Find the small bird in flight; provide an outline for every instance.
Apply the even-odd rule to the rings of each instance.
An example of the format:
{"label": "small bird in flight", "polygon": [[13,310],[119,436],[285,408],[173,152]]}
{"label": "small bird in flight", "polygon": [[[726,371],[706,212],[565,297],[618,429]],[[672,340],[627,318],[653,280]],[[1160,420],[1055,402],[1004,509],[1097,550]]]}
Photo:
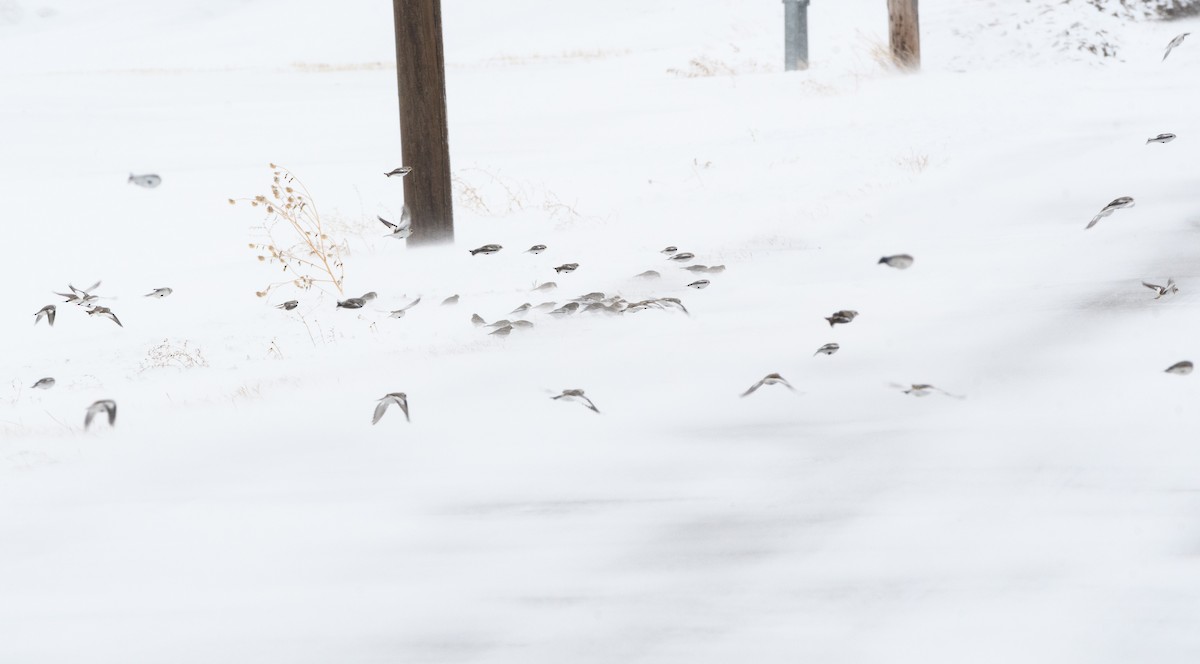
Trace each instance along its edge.
{"label": "small bird in flight", "polygon": [[398,176],[402,178],[412,172],[412,167],[402,166],[394,169],[383,174],[388,177]]}
{"label": "small bird in flight", "polygon": [[884,264],[894,268],[903,270],[908,268],[913,264],[914,260],[911,255],[903,254],[899,254],[899,255],[887,256],[880,258],[877,264]]}
{"label": "small bird in flight", "polygon": [[541,244],[537,244],[529,248],[525,253],[535,254],[536,255],[541,253],[545,251],[547,247]]}
{"label": "small bird in flight", "polygon": [[501,250],[503,246],[496,244],[486,244],[470,251],[469,252],[473,255],[481,254],[488,255],[494,254]]}
{"label": "small bird in flight", "polygon": [[1194,368],[1192,361],[1182,361],[1174,364],[1165,370],[1165,372],[1178,375],[1186,375],[1191,374]]}
{"label": "small bird in flight", "polygon": [[669,260],[680,262],[686,262],[691,260],[695,258],[694,254],[689,252],[682,252],[680,253],[676,253],[670,256],[668,259]]}
{"label": "small bird in flight", "polygon": [[92,295],[91,292],[100,286],[102,282],[98,281],[87,289],[79,289],[68,283],[70,293],[54,292],[56,294],[67,298],[66,303],[72,303],[83,306],[95,301],[99,299],[98,296]]}
{"label": "small bird in flight", "polygon": [[1101,219],[1110,215],[1115,211],[1119,209],[1134,207],[1134,198],[1125,196],[1113,200],[1102,209],[1090,222],[1085,228],[1085,230],[1095,226]]}
{"label": "small bird in flight", "polygon": [[161,177],[155,174],[135,175],[131,173],[128,178],[128,182],[144,188],[155,188],[161,184]]}
{"label": "small bird in flight", "polygon": [[551,397],[554,400],[561,400],[580,403],[595,412],[600,413],[590,398],[586,397],[583,389],[564,389],[561,394]]}
{"label": "small bird in flight", "polygon": [[422,298],[418,297],[415,300],[401,308],[390,312],[389,317],[394,318],[400,318],[404,317],[406,311],[420,303],[421,299]]}
{"label": "small bird in flight", "polygon": [[1174,278],[1169,278],[1166,286],[1162,286],[1148,283],[1143,281],[1142,285],[1155,291],[1157,296],[1153,299],[1159,299],[1165,295],[1178,293],[1178,289],[1173,279]]}
{"label": "small bird in flight", "polygon": [[89,406],[86,412],[84,424],[86,432],[96,415],[103,413],[107,415],[108,422],[110,426],[114,426],[117,412],[117,406],[114,400],[98,400]]}
{"label": "small bird in flight", "polygon": [[94,306],[86,312],[90,315],[98,315],[103,318],[106,318],[113,321],[119,326],[123,327],[122,324],[114,313],[109,308],[101,306]]}
{"label": "small bird in flight", "polygon": [[1166,144],[1176,139],[1176,134],[1172,133],[1161,133],[1154,137],[1146,140],[1146,144],[1157,143]]}
{"label": "small bird in flight", "polygon": [[405,239],[412,236],[411,218],[411,214],[406,204],[402,211],[401,219],[399,224],[393,223],[377,215],[377,219],[389,230],[389,234],[384,236],[399,239]]}
{"label": "small bird in flight", "polygon": [[746,397],[765,385],[774,385],[779,384],[783,385],[792,391],[796,391],[794,387],[778,373],[771,373],[760,380],[753,385],[740,396]]}
{"label": "small bird in flight", "polygon": [[360,309],[364,307],[367,302],[376,298],[377,294],[374,292],[369,292],[357,298],[350,298],[338,301],[335,308]]}
{"label": "small bird in flight", "polygon": [[406,394],[401,391],[396,393],[388,393],[384,397],[380,398],[374,412],[372,422],[373,425],[379,422],[389,407],[394,404],[400,408],[406,417],[406,421],[411,422],[407,398]]}
{"label": "small bird in flight", "polygon": [[31,387],[31,389],[39,389],[46,390],[55,386],[56,380],[52,377],[45,377],[36,381]]}
{"label": "small bird in flight", "polygon": [[814,354],[814,356],[819,354],[826,355],[832,355],[840,350],[839,344],[835,343],[828,343],[821,346]]}
{"label": "small bird in flight", "polygon": [[825,318],[829,323],[831,327],[837,324],[847,324],[853,321],[857,317],[858,312],[851,310],[839,310],[830,316]]}
{"label": "small bird in flight", "polygon": [[906,394],[910,394],[916,397],[920,397],[927,396],[935,392],[939,392],[947,396],[958,399],[963,399],[963,396],[953,394],[929,384],[912,384],[909,388],[902,390]]}
{"label": "small bird in flight", "polygon": [[154,297],[163,298],[168,296],[173,293],[173,289],[164,287],[165,288],[156,288],[151,292],[145,295],[145,297]]}
{"label": "small bird in flight", "polygon": [[578,263],[567,263],[554,268],[556,272],[560,274],[573,272],[578,269],[579,265]]}
{"label": "small bird in flight", "polygon": [[291,311],[299,306],[299,302],[296,300],[289,300],[275,306],[275,308],[287,311]]}
{"label": "small bird in flight", "polygon": [[1179,47],[1190,33],[1182,33],[1171,40],[1167,46],[1162,61],[1165,61],[1174,48]]}
{"label": "small bird in flight", "polygon": [[56,306],[52,304],[51,305],[47,305],[40,309],[35,315],[35,325],[40,322],[43,318],[47,319],[49,326],[53,327],[56,315]]}
{"label": "small bird in flight", "polygon": [[702,289],[706,288],[710,285],[710,281],[706,279],[701,279],[688,284],[687,283],[687,287],[697,289]]}

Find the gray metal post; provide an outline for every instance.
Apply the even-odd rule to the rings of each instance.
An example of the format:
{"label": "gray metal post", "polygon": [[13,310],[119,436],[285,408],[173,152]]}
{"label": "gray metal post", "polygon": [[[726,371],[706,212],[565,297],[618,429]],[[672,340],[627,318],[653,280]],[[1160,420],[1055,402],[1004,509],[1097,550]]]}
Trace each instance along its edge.
{"label": "gray metal post", "polygon": [[782,0],[785,7],[785,71],[804,70],[808,68],[808,39],[807,8],[810,0]]}

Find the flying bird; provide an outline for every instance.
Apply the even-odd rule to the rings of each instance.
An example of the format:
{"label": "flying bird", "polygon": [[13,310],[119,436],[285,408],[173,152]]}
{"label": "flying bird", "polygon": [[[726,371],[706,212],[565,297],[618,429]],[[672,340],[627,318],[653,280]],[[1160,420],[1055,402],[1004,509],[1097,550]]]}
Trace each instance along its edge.
{"label": "flying bird", "polygon": [[47,319],[49,326],[53,327],[56,315],[56,306],[51,304],[45,306],[35,313],[35,325],[40,322],[43,318]]}
{"label": "flying bird", "polygon": [[827,355],[832,355],[840,350],[839,344],[835,343],[827,343],[818,348],[814,355],[815,356],[819,354]]}
{"label": "flying bird", "polygon": [[1161,133],[1154,137],[1146,140],[1146,144],[1157,143],[1166,144],[1176,139],[1176,134],[1172,133]]}
{"label": "flying bird", "polygon": [[661,250],[660,253],[670,256],[678,252],[678,248],[675,246],[668,246]]}
{"label": "flying bird", "polygon": [[710,281],[706,279],[701,279],[688,284],[687,287],[697,289],[704,289],[710,285]]}
{"label": "flying bird", "polygon": [[687,252],[682,252],[671,255],[668,259],[669,260],[680,262],[680,263],[689,261],[695,258],[694,254]]}
{"label": "flying bird", "polygon": [[547,249],[546,245],[538,244],[529,248],[525,253],[535,254],[536,255],[541,253]]}
{"label": "flying bird", "polygon": [[168,296],[173,293],[173,289],[164,287],[165,288],[156,288],[151,292],[145,295],[145,297],[154,297],[163,298]]}
{"label": "flying bird", "polygon": [[31,387],[31,389],[39,389],[46,390],[55,386],[56,380],[52,377],[45,377],[36,381]]}
{"label": "flying bird", "polygon": [[393,223],[377,215],[377,219],[387,228],[389,232],[385,237],[389,237],[397,239],[406,239],[412,235],[411,218],[411,214],[407,205],[405,205],[402,210],[401,219],[399,223]]}
{"label": "flying bird", "polygon": [[1162,286],[1149,283],[1143,281],[1142,285],[1156,292],[1156,297],[1153,299],[1159,299],[1165,295],[1178,293],[1179,290],[1175,284],[1173,278],[1169,278],[1166,286]]}
{"label": "flying bird", "polygon": [[1174,364],[1166,369],[1165,372],[1178,375],[1187,375],[1193,372],[1194,367],[1192,361],[1182,361]]}
{"label": "flying bird", "polygon": [[100,286],[102,282],[98,281],[87,289],[79,289],[68,283],[70,293],[53,292],[56,294],[67,298],[66,303],[73,303],[79,305],[87,305],[99,299],[98,296],[92,295],[91,292]]}
{"label": "flying bird", "polygon": [[1190,33],[1182,33],[1171,40],[1167,46],[1162,60],[1163,62],[1167,58],[1174,48],[1179,47]]}
{"label": "flying bird", "polygon": [[383,174],[388,177],[398,176],[402,178],[412,172],[412,167],[402,166],[394,169]]}
{"label": "flying bird", "polygon": [[927,396],[935,392],[939,392],[947,396],[958,399],[963,399],[963,396],[950,393],[940,388],[927,384],[913,384],[908,388],[902,390],[906,394],[911,394],[912,396],[919,397]]}
{"label": "flying bird", "polygon": [[578,269],[579,265],[578,263],[567,263],[554,268],[556,272],[560,274],[573,272]]}
{"label": "flying bird", "polygon": [[373,414],[372,425],[377,424],[381,419],[389,407],[394,404],[400,408],[406,417],[406,421],[411,422],[407,398],[406,394],[401,391],[396,393],[388,393],[384,397],[380,398]]}
{"label": "flying bird", "polygon": [[900,255],[887,256],[880,258],[877,264],[884,264],[894,268],[903,270],[908,268],[913,264],[914,260],[912,256],[905,254],[898,254]]}
{"label": "flying bird", "polygon": [[586,397],[583,389],[564,389],[561,394],[551,397],[554,400],[562,400],[570,402],[577,402],[597,413],[601,413],[590,399]]}
{"label": "flying bird", "polygon": [[290,311],[298,307],[300,303],[296,300],[289,300],[275,306],[277,307],[274,308]]}
{"label": "flying bird", "polygon": [[1119,209],[1133,207],[1134,205],[1134,198],[1125,196],[1115,199],[1104,207],[1090,222],[1085,228],[1085,230],[1095,226],[1101,219],[1110,215],[1115,211]]}
{"label": "flying bird", "polygon": [[746,397],[765,385],[774,385],[779,384],[783,385],[792,391],[796,391],[794,387],[778,373],[771,373],[760,380],[753,385],[740,396]]}
{"label": "flying bird", "polygon": [[110,426],[114,426],[117,413],[117,406],[114,400],[98,400],[89,406],[86,412],[84,424],[86,432],[96,415],[103,413],[107,415],[108,422]]}
{"label": "flying bird", "polygon": [[114,313],[109,308],[101,306],[94,306],[86,312],[90,315],[97,315],[103,318],[106,318],[113,321],[119,326],[123,327],[122,324]]}
{"label": "flying bird", "polygon": [[402,318],[407,310],[410,309],[420,303],[421,298],[417,297],[414,301],[397,310],[391,311],[388,317],[395,318]]}
{"label": "flying bird", "polygon": [[161,184],[161,177],[155,174],[135,175],[131,173],[128,178],[128,182],[144,188],[155,188]]}
{"label": "flying bird", "polygon": [[377,295],[375,292],[368,292],[357,298],[350,298],[338,301],[335,308],[360,309],[364,307],[367,302],[376,299]]}
{"label": "flying bird", "polygon": [[851,310],[841,310],[824,319],[829,322],[831,328],[837,324],[847,324],[853,321],[857,317],[858,312]]}
{"label": "flying bird", "polygon": [[473,255],[481,254],[488,255],[494,254],[502,249],[502,246],[497,244],[485,244],[485,245],[468,251]]}

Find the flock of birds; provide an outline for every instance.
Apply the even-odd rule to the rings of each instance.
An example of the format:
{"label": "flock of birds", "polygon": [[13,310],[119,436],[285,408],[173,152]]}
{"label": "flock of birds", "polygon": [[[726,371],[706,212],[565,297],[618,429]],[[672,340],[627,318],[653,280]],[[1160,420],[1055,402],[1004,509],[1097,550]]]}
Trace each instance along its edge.
{"label": "flock of birds", "polygon": [[[561,305],[551,300],[537,305],[525,302],[510,312],[511,319],[506,318],[489,323],[476,313],[470,318],[474,325],[491,329],[490,335],[505,337],[515,330],[532,328],[535,324],[522,317],[532,313],[544,312],[558,317],[580,313],[626,314],[651,309],[673,309],[689,314],[681,300],[673,297],[657,297],[631,302],[618,295],[593,292],[572,299]],[[123,328],[121,321],[110,308],[96,304],[100,297],[94,292],[102,285],[99,281],[85,289],[68,284],[68,292],[54,292],[65,299],[64,303],[82,307],[89,316],[106,319]],[[725,271],[725,265],[686,265],[695,259],[695,254],[669,246],[660,251],[669,261],[694,274],[719,274]],[[391,406],[397,406],[411,423],[407,394],[393,391],[377,400],[371,423],[377,425]],[[105,416],[110,426],[116,425],[117,404],[112,399],[100,399],[88,406],[83,420],[86,431],[99,414]],[[403,240],[412,236],[412,216],[405,205],[399,223],[377,217],[387,231],[386,237]],[[1133,197],[1122,196],[1105,205],[1085,226],[1086,231],[1119,210],[1134,207]],[[764,387],[779,385],[795,392],[794,386],[778,373],[769,373],[740,394],[744,398]],[[553,396],[553,400],[578,403],[597,413],[601,412],[582,389],[572,388]],[[965,398],[929,384],[901,386],[904,393],[919,397],[938,393],[957,398]],[[378,296],[374,291],[337,301],[337,309],[361,309]],[[904,271],[914,264],[914,258],[906,253],[881,257],[877,263]],[[1143,281],[1142,285],[1154,292],[1156,300],[1180,292],[1174,280],[1170,277],[1164,286]],[[853,310],[839,310],[825,318],[831,327],[853,323],[859,313]],[[49,303],[35,313],[35,326],[44,320],[54,327],[59,305]],[[131,175],[127,182],[145,188],[155,188],[162,183],[158,174]],[[1177,375],[1193,373],[1194,363],[1184,360],[1171,365],[1164,372]],[[472,256],[496,254],[504,248],[498,244],[486,244],[469,251]],[[1172,133],[1161,133],[1146,140],[1146,144],[1168,144],[1178,137]],[[1191,34],[1183,33],[1172,39],[1166,47],[1163,61]],[[422,301],[419,297],[390,313],[389,317],[400,318]],[[55,377],[43,377],[32,384],[31,389],[48,390],[56,385]],[[830,342],[819,347],[813,355],[833,355],[840,350],[839,344]],[[160,287],[146,293],[145,297],[164,298],[174,293],[170,287]],[[388,177],[404,177],[412,172],[412,167],[402,166],[383,174]],[[565,263],[554,268],[557,274],[570,274],[580,267],[578,263]],[[708,278],[698,278],[686,285],[699,291],[712,284]],[[275,306],[283,311],[292,311],[300,305],[299,300],[289,300]],[[640,279],[659,279],[662,275],[656,270],[648,270],[635,276]],[[557,289],[556,282],[545,282],[533,288],[536,293]],[[537,244],[524,252],[536,255],[546,250],[546,245]],[[443,299],[441,306],[458,304],[459,294]]]}

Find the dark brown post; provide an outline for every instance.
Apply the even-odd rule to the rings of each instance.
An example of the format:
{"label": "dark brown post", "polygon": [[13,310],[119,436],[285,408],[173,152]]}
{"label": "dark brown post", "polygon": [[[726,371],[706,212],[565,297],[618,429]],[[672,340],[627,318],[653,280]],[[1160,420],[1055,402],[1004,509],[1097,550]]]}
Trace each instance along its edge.
{"label": "dark brown post", "polygon": [[888,0],[889,22],[889,36],[891,55],[896,64],[902,68],[915,70],[920,68],[920,41],[918,11],[918,0]]}
{"label": "dark brown post", "polygon": [[440,0],[393,0],[394,8],[400,124],[403,165],[414,168],[403,180],[405,203],[411,211],[413,234],[408,240],[411,245],[452,242],[453,238],[452,188],[449,155],[445,75]]}

